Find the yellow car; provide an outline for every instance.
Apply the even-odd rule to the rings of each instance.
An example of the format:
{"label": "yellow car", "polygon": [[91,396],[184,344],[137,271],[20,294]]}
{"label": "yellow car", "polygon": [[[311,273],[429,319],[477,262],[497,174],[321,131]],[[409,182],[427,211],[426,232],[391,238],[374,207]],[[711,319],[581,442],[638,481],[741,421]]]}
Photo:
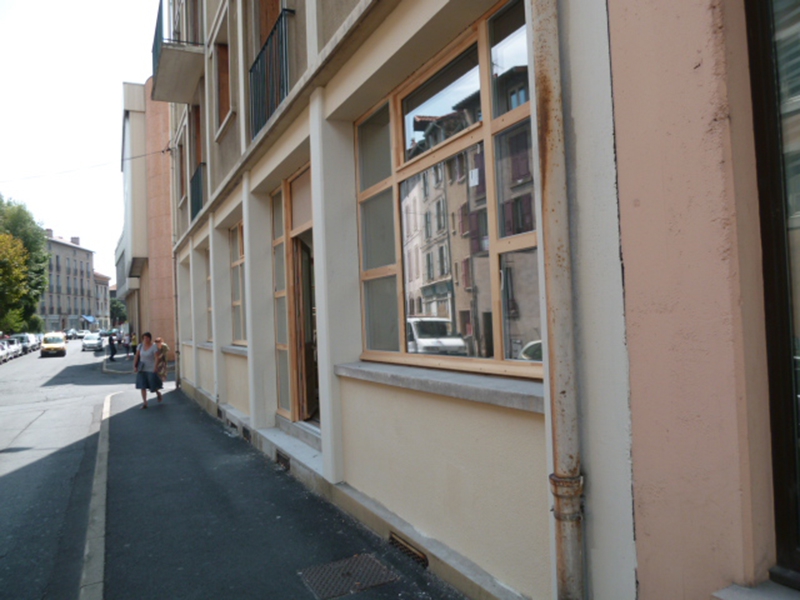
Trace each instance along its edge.
{"label": "yellow car", "polygon": [[42,357],[49,355],[55,355],[66,356],[67,351],[65,334],[59,332],[51,332],[45,334],[43,338],[40,353]]}

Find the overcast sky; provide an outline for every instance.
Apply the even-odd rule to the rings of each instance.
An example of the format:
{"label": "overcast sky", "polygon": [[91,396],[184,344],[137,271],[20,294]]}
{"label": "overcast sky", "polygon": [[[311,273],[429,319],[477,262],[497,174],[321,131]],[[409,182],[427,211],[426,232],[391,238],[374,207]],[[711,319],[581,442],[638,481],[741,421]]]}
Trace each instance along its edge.
{"label": "overcast sky", "polygon": [[159,0],[82,0],[79,4],[62,0],[0,0],[0,195],[24,203],[43,227],[53,229],[55,237],[79,237],[82,246],[95,252],[95,270],[115,279],[114,251],[123,227],[121,167],[122,81],[144,83],[152,73],[151,51]]}

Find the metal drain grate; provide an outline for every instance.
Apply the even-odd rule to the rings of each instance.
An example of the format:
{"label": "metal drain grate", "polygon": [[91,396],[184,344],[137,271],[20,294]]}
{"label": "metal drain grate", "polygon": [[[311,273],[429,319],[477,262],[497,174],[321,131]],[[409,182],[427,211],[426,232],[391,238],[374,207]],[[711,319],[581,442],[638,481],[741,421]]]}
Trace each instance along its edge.
{"label": "metal drain grate", "polygon": [[303,581],[319,600],[328,600],[356,593],[388,583],[395,581],[400,577],[370,554],[361,554],[337,562],[311,567],[300,572]]}
{"label": "metal drain grate", "polygon": [[402,538],[397,535],[393,532],[390,532],[389,540],[389,544],[396,548],[426,569],[428,568],[429,564],[427,556],[421,551]]}

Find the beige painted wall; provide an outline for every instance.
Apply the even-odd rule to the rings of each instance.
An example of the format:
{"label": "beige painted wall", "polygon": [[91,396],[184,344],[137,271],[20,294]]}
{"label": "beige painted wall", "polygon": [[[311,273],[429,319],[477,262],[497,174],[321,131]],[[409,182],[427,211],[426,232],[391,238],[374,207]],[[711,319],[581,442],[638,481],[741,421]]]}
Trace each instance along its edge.
{"label": "beige painted wall", "polygon": [[466,556],[502,582],[533,598],[550,598],[549,507],[544,416],[341,378],[345,482],[376,500],[424,533]]}
{"label": "beige painted wall", "polygon": [[224,400],[226,402],[245,414],[250,415],[249,398],[249,383],[248,374],[247,357],[241,356],[234,354],[223,353],[223,356],[226,373],[227,388]]}
{"label": "beige painted wall", "polygon": [[180,357],[181,373],[182,377],[186,378],[196,386],[198,382],[197,383],[194,360],[193,346],[188,344],[182,344]]}
{"label": "beige painted wall", "polygon": [[716,590],[732,583],[748,584],[767,578],[766,568],[775,560],[772,522],[768,409],[757,203],[746,36],[742,0],[659,2],[609,0],[610,29],[626,314],[630,366],[635,526],[640,599],[706,598]]}
{"label": "beige painted wall", "polygon": [[198,362],[197,367],[198,377],[196,381],[199,387],[213,397],[214,395],[214,355],[212,349],[198,348],[197,357]]}

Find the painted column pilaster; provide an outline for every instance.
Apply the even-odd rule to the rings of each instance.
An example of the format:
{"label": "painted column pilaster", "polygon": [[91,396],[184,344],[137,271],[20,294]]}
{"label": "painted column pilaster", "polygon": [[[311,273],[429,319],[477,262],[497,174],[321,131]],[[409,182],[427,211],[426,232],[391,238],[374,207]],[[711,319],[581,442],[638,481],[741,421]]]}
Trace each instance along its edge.
{"label": "painted column pilaster", "polygon": [[324,109],[324,89],[318,88],[312,93],[310,101],[310,140],[316,299],[317,315],[317,336],[323,470],[324,477],[334,484],[344,478],[342,427],[342,401],[339,382],[333,371],[334,365],[358,360],[361,350],[361,330],[358,258],[354,141],[353,122],[326,120]]}

